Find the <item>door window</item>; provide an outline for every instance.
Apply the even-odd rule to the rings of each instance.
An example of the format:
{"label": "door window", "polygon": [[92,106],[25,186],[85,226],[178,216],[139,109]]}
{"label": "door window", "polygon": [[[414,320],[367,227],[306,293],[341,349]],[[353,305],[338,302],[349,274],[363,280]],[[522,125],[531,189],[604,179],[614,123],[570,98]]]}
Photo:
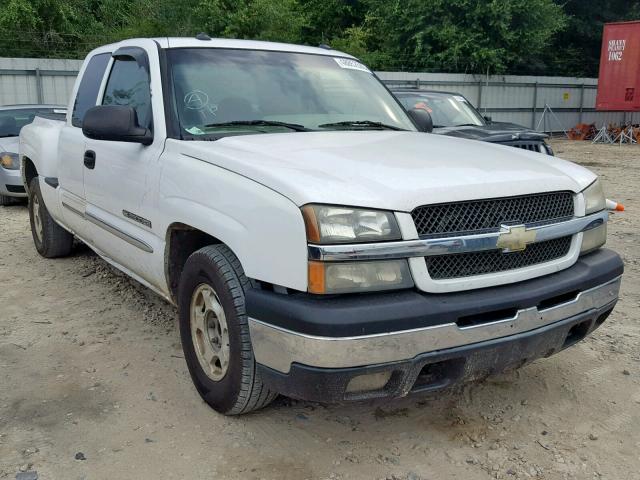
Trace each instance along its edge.
{"label": "door window", "polygon": [[106,68],[111,57],[111,53],[104,53],[93,56],[90,60],[85,70],[79,86],[73,108],[72,117],[72,125],[76,127],[82,127],[84,116],[87,110],[95,106],[102,81]]}
{"label": "door window", "polygon": [[114,62],[106,87],[102,104],[105,105],[113,105],[130,106],[134,108],[137,114],[139,126],[151,128],[152,119],[151,100],[149,76],[147,70],[133,59],[118,59]]}

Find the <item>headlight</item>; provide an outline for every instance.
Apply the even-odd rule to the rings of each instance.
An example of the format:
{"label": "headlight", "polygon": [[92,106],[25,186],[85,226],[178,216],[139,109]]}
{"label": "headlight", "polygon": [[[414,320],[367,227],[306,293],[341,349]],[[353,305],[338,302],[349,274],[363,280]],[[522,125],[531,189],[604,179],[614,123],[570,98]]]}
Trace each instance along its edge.
{"label": "headlight", "polygon": [[9,152],[0,152],[0,165],[6,169],[16,170],[20,167],[18,154]]}
{"label": "headlight", "polygon": [[598,179],[584,190],[583,193],[585,201],[585,214],[587,215],[601,211],[606,208],[606,200],[601,182]]}
{"label": "headlight", "polygon": [[373,242],[395,240],[401,239],[401,235],[395,216],[392,212],[325,205],[307,205],[302,208],[309,242],[320,244],[353,243],[360,242]]}
{"label": "headlight", "polygon": [[601,247],[606,243],[607,231],[607,224],[605,223],[597,227],[583,232],[583,237],[580,254],[585,254],[597,249]]}
{"label": "headlight", "polygon": [[[396,240],[403,238],[393,212],[327,205],[307,205],[302,208],[307,234],[308,242],[318,244],[335,244],[373,242]],[[318,294],[335,294],[389,290],[410,288],[414,285],[407,259],[393,260],[346,262],[330,262],[310,261],[308,265],[308,292]]]}
{"label": "headlight", "polygon": [[407,260],[390,260],[367,262],[341,262],[329,263],[309,261],[309,292],[317,294],[330,294],[379,291],[414,287]]}
{"label": "headlight", "polygon": [[[585,203],[585,214],[587,215],[599,212],[606,208],[606,198],[604,194],[601,182],[598,179],[583,191]],[[606,243],[607,227],[606,223],[597,227],[584,232],[580,253],[583,254],[593,251],[602,246]]]}

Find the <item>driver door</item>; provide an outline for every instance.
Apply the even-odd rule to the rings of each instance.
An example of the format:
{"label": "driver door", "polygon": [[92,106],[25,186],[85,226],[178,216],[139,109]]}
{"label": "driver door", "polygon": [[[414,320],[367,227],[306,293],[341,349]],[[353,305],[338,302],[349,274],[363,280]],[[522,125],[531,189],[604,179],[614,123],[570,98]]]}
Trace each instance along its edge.
{"label": "driver door", "polygon": [[[153,254],[163,255],[161,249],[162,241],[154,230],[154,213],[156,187],[159,175],[158,160],[163,148],[163,135],[154,135],[154,142],[148,146],[136,143],[87,139],[85,147],[85,158],[92,157],[93,161],[87,165],[84,174],[84,186],[87,204],[86,213],[96,248],[101,254],[152,285],[161,286],[163,272],[158,272],[157,262],[150,261]],[[135,109],[139,125],[154,130],[154,109],[152,105],[152,82],[147,51],[138,47],[126,47],[114,52],[103,94],[99,104],[131,106]]]}

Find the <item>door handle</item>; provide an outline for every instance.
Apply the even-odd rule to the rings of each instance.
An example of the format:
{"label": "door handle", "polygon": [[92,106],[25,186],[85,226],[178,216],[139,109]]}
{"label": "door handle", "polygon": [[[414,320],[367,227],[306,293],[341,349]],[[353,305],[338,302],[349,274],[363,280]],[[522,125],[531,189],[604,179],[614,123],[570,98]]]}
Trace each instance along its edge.
{"label": "door handle", "polygon": [[96,156],[95,152],[91,150],[87,150],[84,154],[84,163],[85,167],[89,169],[93,169],[95,168]]}

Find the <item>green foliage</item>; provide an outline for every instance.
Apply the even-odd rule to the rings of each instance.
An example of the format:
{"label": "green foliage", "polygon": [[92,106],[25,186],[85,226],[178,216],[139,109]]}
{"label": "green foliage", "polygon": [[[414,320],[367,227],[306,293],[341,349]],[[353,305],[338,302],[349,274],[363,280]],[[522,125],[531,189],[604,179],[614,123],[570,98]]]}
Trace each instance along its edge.
{"label": "green foliage", "polygon": [[307,29],[303,33],[303,40],[308,43],[314,45],[322,43],[326,44],[335,40],[333,39],[347,37],[353,34],[348,32],[349,29],[360,26],[366,12],[364,3],[357,0],[298,0],[308,21]]}
{"label": "green foliage", "polygon": [[220,37],[247,38],[316,45],[322,42],[357,56],[375,69],[489,73],[597,75],[602,26],[605,22],[640,17],[640,0],[314,0],[0,0],[0,55],[7,56],[63,57],[80,58],[96,46],[126,38],[162,36],[191,36],[201,31]]}
{"label": "green foliage", "polygon": [[640,20],[640,1],[636,0],[556,0],[557,4],[562,6],[568,18],[567,27],[556,35],[553,48],[545,50],[540,57],[542,67],[556,75],[573,76],[597,76],[599,63],[603,27],[605,23],[632,20]]}
{"label": "green foliage", "polygon": [[385,69],[403,69],[407,67],[430,70],[504,73],[512,65],[532,53],[538,52],[549,43],[553,35],[564,26],[564,17],[561,9],[549,0],[494,0],[486,1],[464,0],[432,0],[427,2],[419,0],[366,0],[369,7],[365,23],[374,38],[379,39],[371,48],[391,55],[394,62],[390,65],[379,65]]}
{"label": "green foliage", "polygon": [[5,0],[0,7],[0,51],[5,56],[25,55],[30,56],[48,56],[51,51],[69,52],[73,54],[80,50],[84,51],[85,36],[89,34],[95,21],[88,3],[80,0],[71,0],[63,3],[55,0]]}
{"label": "green foliage", "polygon": [[[226,24],[220,35],[224,37],[248,39],[253,38],[258,38],[262,40],[289,42],[300,42],[301,32],[306,23],[306,19],[297,0],[245,0],[234,2],[234,8],[227,11]],[[218,15],[226,12],[218,11]]]}

